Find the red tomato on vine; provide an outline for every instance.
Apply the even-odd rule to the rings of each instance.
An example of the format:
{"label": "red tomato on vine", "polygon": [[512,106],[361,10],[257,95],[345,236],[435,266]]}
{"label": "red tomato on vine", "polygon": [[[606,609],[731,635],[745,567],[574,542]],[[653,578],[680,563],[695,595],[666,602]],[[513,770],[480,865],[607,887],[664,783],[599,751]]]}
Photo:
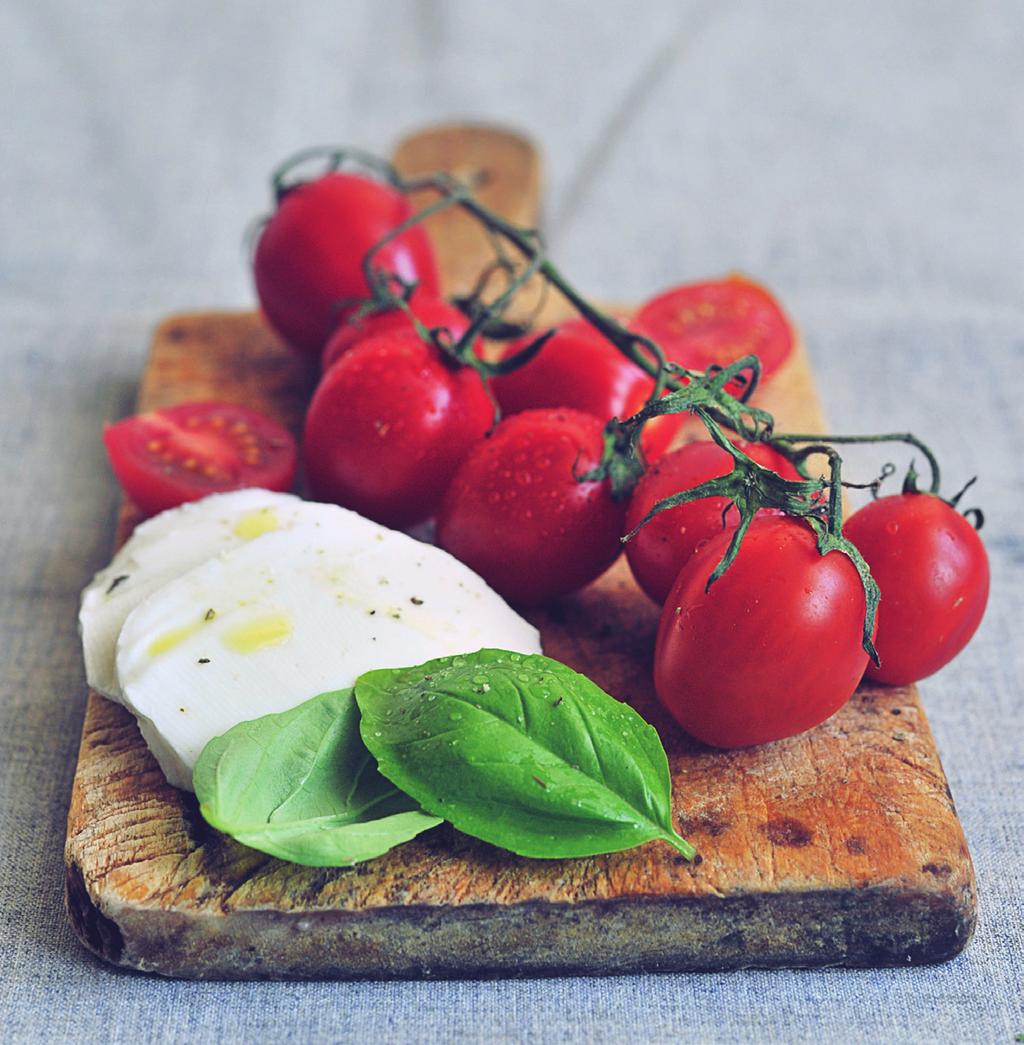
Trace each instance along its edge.
{"label": "red tomato on vine", "polygon": [[414,332],[401,330],[382,333],[363,340],[346,352],[324,375],[312,399],[306,419],[303,452],[306,482],[313,497],[346,506],[387,526],[403,528],[425,520],[435,511],[459,463],[492,426],[494,410],[479,375],[471,368],[458,367]]}
{"label": "red tomato on vine", "polygon": [[[639,585],[656,602],[663,603],[681,568],[700,548],[724,532],[732,534],[739,520],[739,513],[733,506],[727,513],[728,501],[723,497],[707,497],[662,511],[645,524],[626,544],[626,555],[632,572]],[[732,457],[710,439],[688,444],[662,457],[646,471],[633,491],[626,514],[625,531],[631,532],[658,502],[672,495],[728,473],[732,467]],[[799,474],[786,458],[768,446],[737,441],[736,445],[756,462],[788,479],[800,479]],[[765,514],[778,514],[771,509]]]}
{"label": "red tomato on vine", "polygon": [[[370,295],[361,264],[366,253],[389,232],[412,215],[412,209],[404,196],[391,186],[356,174],[332,173],[287,189],[259,236],[252,263],[259,302],[268,321],[290,346],[306,355],[317,358],[334,329]],[[375,266],[408,282],[418,281],[421,292],[438,295],[439,277],[435,254],[422,226],[415,226],[384,246],[374,258]]]}
{"label": "red tomato on vine", "polygon": [[576,476],[596,466],[601,459],[603,426],[596,418],[578,410],[528,410],[504,419],[486,440],[474,447],[457,472],[445,496],[437,521],[437,543],[479,573],[497,592],[516,604],[539,604],[578,589],[598,577],[618,557],[624,505],[612,499],[608,482],[578,482]]}
{"label": "red tomato on vine", "polygon": [[[511,373],[494,378],[493,387],[504,414],[509,415],[530,409],[563,407],[584,411],[605,422],[614,417],[624,419],[636,413],[646,402],[654,386],[654,379],[626,356],[583,319],[575,319],[560,325],[534,358]],[[663,415],[645,423],[641,445],[647,458],[652,461],[665,451],[684,420],[683,415]],[[506,346],[501,358],[507,358],[521,351],[532,337]]]}
{"label": "red tomato on vine", "polygon": [[860,550],[881,591],[876,644],[880,665],[868,664],[866,677],[889,684],[908,684],[933,674],[956,656],[973,636],[985,612],[989,590],[989,566],[986,551],[974,526],[954,508],[934,494],[912,493],[878,498],[855,513],[847,520],[843,533]]}
{"label": "red tomato on vine", "polygon": [[[347,351],[361,340],[369,336],[395,330],[415,330],[407,313],[399,308],[385,311],[375,312],[359,318],[351,317],[335,330],[325,346],[321,360],[322,371],[326,371]],[[411,310],[417,319],[429,329],[446,328],[454,341],[460,338],[469,327],[469,321],[463,313],[442,299],[419,292],[410,304]]]}
{"label": "red tomato on vine", "polygon": [[725,533],[697,551],[680,571],[662,610],[655,655],[655,685],[660,701],[687,732],[711,746],[729,748],[758,744],[798,734],[826,720],[851,697],[869,660],[862,644],[866,600],[860,577],[852,562],[838,550],[820,556],[814,533],[806,523],[790,517],[761,517],[754,519],[730,568],[706,591],[707,580],[725,552],[731,535]]}

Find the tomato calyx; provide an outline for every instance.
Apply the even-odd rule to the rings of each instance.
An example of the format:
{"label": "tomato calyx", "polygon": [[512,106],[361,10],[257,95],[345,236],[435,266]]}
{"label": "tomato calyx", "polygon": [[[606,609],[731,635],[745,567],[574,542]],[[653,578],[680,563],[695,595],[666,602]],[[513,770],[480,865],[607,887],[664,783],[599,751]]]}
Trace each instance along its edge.
{"label": "tomato calyx", "polygon": [[[759,464],[731,441],[704,408],[697,408],[697,412],[714,441],[733,458],[733,468],[727,473],[670,496],[656,503],[635,528],[622,538],[627,542],[647,522],[662,511],[706,497],[725,497],[728,508],[735,507],[740,518],[722,557],[707,579],[706,592],[725,574],[737,557],[744,538],[755,517],[762,509],[774,509],[803,520],[814,530],[818,552],[823,556],[835,551],[847,556],[857,571],[865,596],[862,646],[876,665],[878,658],[873,639],[880,596],[879,589],[861,552],[842,533],[843,522],[841,456],[829,446],[817,443],[799,450],[771,438],[770,429],[761,431],[761,440],[790,459],[803,479],[787,479]],[[806,467],[807,457],[823,453],[829,460],[830,478],[809,476]]]}
{"label": "tomato calyx", "polygon": [[[906,494],[924,494],[939,496],[937,478],[933,483],[932,488],[926,491],[921,490],[918,483],[919,475],[912,460],[904,478],[901,493]],[[976,531],[980,531],[984,527],[985,517],[981,508],[975,506],[963,510],[961,514],[973,525]],[[959,505],[964,495],[977,481],[977,475],[967,481],[956,494],[949,498],[938,497],[955,510],[959,510]],[[933,467],[933,478],[936,473]]]}
{"label": "tomato calyx", "polygon": [[646,468],[640,447],[644,426],[655,417],[672,414],[691,413],[717,428],[719,422],[753,443],[771,437],[774,423],[771,415],[733,395],[737,377],[749,374],[748,387],[755,387],[760,371],[760,361],[753,355],[738,360],[726,367],[710,367],[703,373],[690,371],[668,362],[662,363],[665,374],[677,379],[676,390],[665,392],[665,382],[657,382],[644,406],[634,415],[624,420],[612,418],[605,427],[603,457],[597,467],[578,477],[581,482],[609,479],[613,497],[618,501],[628,496]]}
{"label": "tomato calyx", "polygon": [[[723,556],[707,580],[707,590],[724,575],[735,560],[748,529],[759,511],[770,508],[804,520],[813,529],[821,556],[837,550],[851,560],[863,585],[865,600],[863,648],[877,662],[873,638],[880,592],[861,553],[843,534],[842,458],[829,443],[831,436],[775,435],[772,415],[729,394],[738,373],[749,371],[755,384],[761,367],[757,358],[750,355],[722,368],[711,367],[703,374],[686,373],[686,383],[666,395],[653,396],[638,413],[622,422],[614,418],[605,428],[603,458],[597,467],[577,477],[580,482],[609,478],[614,497],[626,497],[645,469],[638,442],[645,422],[661,414],[689,412],[701,420],[712,439],[733,458],[731,471],[665,498],[655,504],[639,523],[621,539],[626,542],[660,512],[707,497],[724,497],[727,510],[735,506],[740,518]],[[764,443],[790,460],[801,479],[787,479],[756,462],[724,434],[723,425],[751,443]],[[828,459],[829,478],[811,475],[806,461],[817,454]],[[848,441],[859,441],[852,437],[839,437]],[[931,451],[921,444],[932,461]],[[809,443],[797,449],[796,442]]]}
{"label": "tomato calyx", "polygon": [[[981,508],[975,506],[963,510],[961,514],[973,525],[975,530],[979,531],[984,527],[985,517]],[[953,508],[959,510],[959,503],[968,489],[976,483],[978,476],[974,476],[966,482],[962,488],[951,498],[945,502]],[[904,483],[904,492],[909,492]]]}
{"label": "tomato calyx", "polygon": [[290,192],[309,181],[327,174],[337,173],[346,167],[353,166],[361,169],[377,178],[396,184],[393,166],[368,151],[346,146],[311,146],[294,153],[272,170],[270,178],[274,200],[278,203]]}

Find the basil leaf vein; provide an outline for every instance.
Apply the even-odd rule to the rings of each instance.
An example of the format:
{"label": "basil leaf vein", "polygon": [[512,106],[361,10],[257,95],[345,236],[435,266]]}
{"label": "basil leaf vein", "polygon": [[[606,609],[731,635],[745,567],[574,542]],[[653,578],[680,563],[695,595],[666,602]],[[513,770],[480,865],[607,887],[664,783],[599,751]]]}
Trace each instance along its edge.
{"label": "basil leaf vein", "polygon": [[547,657],[483,649],[475,654],[441,658],[415,668],[370,671],[356,680],[356,698],[362,717],[360,731],[382,774],[435,815],[445,818],[461,831],[524,856],[544,858],[587,856],[621,850],[659,838],[690,859],[696,852],[672,827],[670,774],[666,755],[656,731],[628,705],[617,701],[584,676]]}

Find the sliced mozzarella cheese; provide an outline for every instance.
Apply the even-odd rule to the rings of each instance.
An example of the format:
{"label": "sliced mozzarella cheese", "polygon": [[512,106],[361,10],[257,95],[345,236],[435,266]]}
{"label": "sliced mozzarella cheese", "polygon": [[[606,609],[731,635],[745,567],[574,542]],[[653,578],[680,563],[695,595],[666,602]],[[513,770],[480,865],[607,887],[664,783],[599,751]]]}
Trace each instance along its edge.
{"label": "sliced mozzarella cheese", "polygon": [[241,721],[290,708],[318,693],[351,685],[359,674],[374,668],[410,666],[433,658],[492,646],[525,653],[540,652],[539,634],[466,566],[438,548],[375,525],[368,540],[363,527],[350,521],[266,534],[200,565],[155,592],[127,616],[117,644],[116,665],[125,703],[138,716],[142,732],[171,783],[191,790],[191,769],[206,742]]}
{"label": "sliced mozzarella cheese", "polygon": [[127,615],[147,597],[169,581],[218,554],[267,533],[307,523],[341,527],[351,540],[369,540],[381,527],[355,513],[336,506],[306,502],[295,496],[255,488],[214,495],[164,512],[140,524],[105,569],[99,572],[83,593],[79,617],[87,681],[94,690],[120,702],[121,692],[115,669],[115,645]]}

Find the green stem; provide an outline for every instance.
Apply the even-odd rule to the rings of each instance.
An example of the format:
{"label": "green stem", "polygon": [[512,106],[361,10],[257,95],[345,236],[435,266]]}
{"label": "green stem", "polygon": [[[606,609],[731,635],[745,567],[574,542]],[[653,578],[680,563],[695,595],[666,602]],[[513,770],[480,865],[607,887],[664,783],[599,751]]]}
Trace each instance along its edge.
{"label": "green stem", "polygon": [[941,475],[938,461],[932,450],[922,441],[911,432],[864,435],[850,435],[783,433],[775,434],[769,442],[778,449],[783,449],[775,444],[788,444],[797,443],[862,444],[890,442],[900,442],[913,446],[921,452],[927,461],[930,469],[930,481],[929,492],[938,495]]}
{"label": "green stem", "polygon": [[305,179],[289,180],[288,176],[313,161],[324,161],[325,167],[323,174],[336,172],[347,164],[353,164],[367,169],[378,177],[393,182],[394,168],[388,163],[368,151],[351,147],[323,146],[311,146],[297,152],[276,167],[271,174],[271,181],[275,200],[280,201],[288,192],[304,183]]}

